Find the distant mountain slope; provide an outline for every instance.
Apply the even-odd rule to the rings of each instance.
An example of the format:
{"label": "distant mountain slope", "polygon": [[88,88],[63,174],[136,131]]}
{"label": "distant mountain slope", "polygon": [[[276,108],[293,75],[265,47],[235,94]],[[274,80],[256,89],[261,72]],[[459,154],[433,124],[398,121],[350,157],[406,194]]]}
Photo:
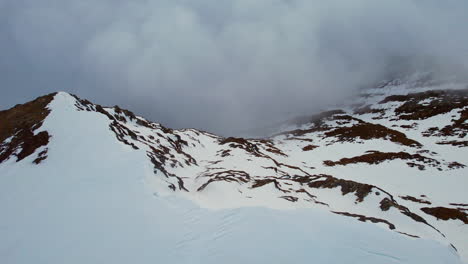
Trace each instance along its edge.
{"label": "distant mountain slope", "polygon": [[163,262],[180,263],[214,262],[219,256],[234,262],[264,263],[307,262],[313,257],[320,263],[356,262],[365,263],[458,263],[457,254],[468,262],[468,167],[468,121],[468,87],[465,83],[431,81],[413,77],[413,79],[387,81],[375,88],[363,90],[360,96],[342,107],[292,121],[271,137],[263,139],[225,138],[194,129],[173,130],[147,120],[119,107],[104,107],[62,92],[45,96],[0,113],[0,209],[5,216],[0,219],[0,255],[7,263],[108,262],[127,263],[138,255],[137,262],[149,262],[159,256]]}

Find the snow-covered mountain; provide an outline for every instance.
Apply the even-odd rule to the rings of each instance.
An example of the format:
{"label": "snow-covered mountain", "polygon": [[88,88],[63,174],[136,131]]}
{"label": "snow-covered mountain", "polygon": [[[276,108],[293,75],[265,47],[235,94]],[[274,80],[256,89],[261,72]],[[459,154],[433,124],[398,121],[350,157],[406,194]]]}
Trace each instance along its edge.
{"label": "snow-covered mountain", "polygon": [[463,82],[434,80],[426,75],[414,75],[407,78],[383,82],[372,89],[364,89],[358,97],[341,107],[294,120],[280,128],[275,135],[264,139],[226,138],[193,129],[174,130],[149,121],[119,107],[104,107],[63,92],[47,95],[0,113],[0,259],[2,263],[319,263],[453,263],[468,262],[468,138],[468,85]]}

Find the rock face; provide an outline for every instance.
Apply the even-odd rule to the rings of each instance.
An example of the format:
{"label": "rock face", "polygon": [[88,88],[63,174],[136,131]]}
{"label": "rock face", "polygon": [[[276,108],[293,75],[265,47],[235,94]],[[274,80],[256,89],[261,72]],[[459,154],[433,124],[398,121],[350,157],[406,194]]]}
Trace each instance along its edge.
{"label": "rock face", "polygon": [[[99,166],[99,159],[113,159],[115,152],[97,157],[92,148],[85,153],[78,152],[80,142],[93,142],[99,149],[103,140],[118,142],[121,152],[135,152],[140,158],[133,166],[146,171],[142,176],[149,187],[157,196],[176,196],[191,200],[202,207],[216,209],[261,206],[275,209],[312,208],[376,225],[407,237],[435,240],[452,245],[464,259],[468,259],[467,193],[468,179],[468,148],[467,133],[468,89],[465,84],[410,85],[402,79],[362,91],[361,95],[341,108],[298,119],[272,136],[265,139],[225,138],[194,129],[173,130],[147,120],[119,107],[104,107],[65,93],[51,94],[0,113],[0,178],[3,171],[14,171],[21,166],[38,166],[30,169],[38,172],[37,177],[41,177],[41,168],[52,167],[61,168],[60,157],[77,159],[85,167]],[[86,132],[88,126],[105,126],[99,137]],[[80,136],[72,138],[72,132]]]}
{"label": "rock face", "polygon": [[[50,137],[47,131],[43,131],[36,134],[33,132],[41,126],[44,120],[51,111],[46,107],[52,100],[56,94],[50,94],[38,98],[33,101],[22,105],[18,105],[6,111],[0,111],[0,163],[16,155],[17,162],[32,154],[39,148],[47,145]],[[46,157],[47,149],[46,149],[39,153],[37,157],[34,161],[37,164],[41,162]]]}

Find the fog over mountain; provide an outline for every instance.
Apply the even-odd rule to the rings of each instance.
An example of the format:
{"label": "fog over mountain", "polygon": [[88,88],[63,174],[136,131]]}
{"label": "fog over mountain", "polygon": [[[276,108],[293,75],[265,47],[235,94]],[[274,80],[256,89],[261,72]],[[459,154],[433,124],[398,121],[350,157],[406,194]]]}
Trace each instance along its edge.
{"label": "fog over mountain", "polygon": [[252,263],[468,264],[468,15],[468,0],[130,0],[0,0],[0,264],[166,263],[185,264]]}
{"label": "fog over mountain", "polygon": [[405,0],[383,1],[360,0],[354,1],[337,0],[327,1],[305,0],[202,0],[198,1],[180,0],[89,0],[75,1],[53,0],[0,0],[0,85],[2,90],[0,108],[4,109],[46,93],[59,90],[75,93],[103,104],[117,104],[171,127],[195,127],[224,134],[229,134],[311,112],[348,96],[360,87],[387,78],[390,64],[392,73],[399,72],[401,58],[416,71],[429,61],[430,68],[450,73],[466,71],[468,64],[468,28],[468,1]]}

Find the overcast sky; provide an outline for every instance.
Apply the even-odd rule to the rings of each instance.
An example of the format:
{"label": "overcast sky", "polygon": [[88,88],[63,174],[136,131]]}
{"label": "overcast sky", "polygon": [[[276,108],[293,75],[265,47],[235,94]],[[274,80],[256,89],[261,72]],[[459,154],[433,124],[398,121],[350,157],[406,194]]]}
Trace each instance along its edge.
{"label": "overcast sky", "polygon": [[388,62],[395,57],[419,58],[429,56],[442,65],[457,65],[461,68],[468,66],[468,1],[464,0],[381,0],[131,0],[0,0],[0,108],[4,109],[46,93],[57,91],[67,91],[104,105],[118,104],[150,119],[170,127],[195,127],[227,135],[246,128],[259,126],[317,110],[354,92],[358,86],[383,78]]}

